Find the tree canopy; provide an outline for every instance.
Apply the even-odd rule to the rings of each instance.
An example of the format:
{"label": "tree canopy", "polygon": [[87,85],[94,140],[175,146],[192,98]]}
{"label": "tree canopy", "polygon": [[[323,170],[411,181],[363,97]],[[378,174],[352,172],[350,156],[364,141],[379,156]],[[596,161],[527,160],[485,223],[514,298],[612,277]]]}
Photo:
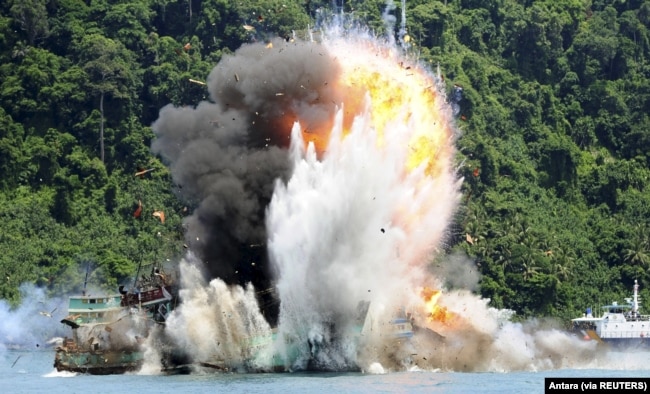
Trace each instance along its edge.
{"label": "tree canopy", "polygon": [[[407,0],[406,23],[413,53],[424,63],[442,69],[450,96],[462,85],[457,122],[462,132],[457,160],[464,197],[445,244],[449,252],[462,251],[473,258],[482,275],[480,291],[496,307],[513,309],[521,316],[552,316],[568,318],[579,312],[583,302],[608,301],[624,296],[634,280],[641,282],[643,295],[650,295],[650,26],[650,1],[566,0],[440,0]],[[0,297],[17,303],[20,283],[31,282],[57,293],[80,290],[87,266],[110,287],[135,273],[138,263],[177,258],[183,251],[183,207],[172,191],[170,172],[149,149],[153,135],[150,126],[164,104],[193,105],[206,98],[205,88],[189,79],[203,81],[220,58],[253,39],[286,38],[316,25],[329,1],[128,0],[12,0],[0,4],[0,248]],[[337,11],[355,16],[376,32],[384,33],[385,0],[349,1],[339,3]],[[164,208],[168,219],[163,224],[149,213]],[[156,169],[139,178],[132,174],[147,167]],[[150,214],[133,217],[139,207]],[[399,19],[400,3],[391,13]],[[255,27],[254,35],[242,25]]]}

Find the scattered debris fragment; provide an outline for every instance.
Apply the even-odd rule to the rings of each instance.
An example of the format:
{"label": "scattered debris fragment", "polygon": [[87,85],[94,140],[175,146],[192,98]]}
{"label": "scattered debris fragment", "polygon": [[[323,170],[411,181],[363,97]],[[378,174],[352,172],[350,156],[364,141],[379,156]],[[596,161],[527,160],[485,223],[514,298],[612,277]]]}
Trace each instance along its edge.
{"label": "scattered debris fragment", "polygon": [[150,168],[148,169],[140,170],[137,172],[135,174],[136,177],[141,177],[146,174],[155,170],[155,168]]}
{"label": "scattered debris fragment", "polygon": [[134,218],[139,218],[141,215],[142,209],[142,205],[141,200],[138,200],[138,206],[134,213],[133,214]]}
{"label": "scattered debris fragment", "polygon": [[466,239],[467,243],[471,244],[469,245],[474,245],[474,241],[470,234],[466,233]]}
{"label": "scattered debris fragment", "polygon": [[162,224],[164,224],[165,220],[165,215],[163,211],[154,211],[152,215],[159,218]]}

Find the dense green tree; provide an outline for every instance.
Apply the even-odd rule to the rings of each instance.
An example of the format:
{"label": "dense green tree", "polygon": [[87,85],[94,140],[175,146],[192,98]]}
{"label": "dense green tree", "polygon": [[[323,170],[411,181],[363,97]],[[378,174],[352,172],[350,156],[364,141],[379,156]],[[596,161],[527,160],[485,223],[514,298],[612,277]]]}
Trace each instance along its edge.
{"label": "dense green tree", "polygon": [[26,153],[22,148],[22,143],[24,136],[24,130],[21,124],[14,122],[12,118],[0,107],[0,174],[3,174],[0,178],[1,185],[3,190],[9,190],[19,184],[21,178],[23,178],[22,172],[25,164],[29,159],[26,155]]}
{"label": "dense green tree", "polygon": [[48,16],[46,6],[46,1],[42,0],[22,0],[18,1],[13,1],[10,11],[15,23],[25,35],[28,45],[34,46],[38,40],[44,38],[49,32]]}
{"label": "dense green tree", "polygon": [[135,72],[130,66],[134,60],[131,52],[124,48],[121,43],[97,34],[84,36],[79,43],[80,59],[84,70],[88,75],[87,87],[94,93],[99,95],[99,109],[100,113],[99,132],[99,150],[101,163],[105,162],[104,134],[105,128],[105,117],[104,104],[106,96],[115,99],[134,99],[133,90],[137,83]]}
{"label": "dense green tree", "polygon": [[[183,250],[182,207],[171,191],[169,171],[149,150],[153,134],[149,127],[165,104],[192,106],[208,98],[203,81],[220,58],[247,43],[279,36],[289,40],[318,38],[317,30],[333,15],[325,12],[333,7],[337,18],[348,16],[378,35],[400,37],[409,54],[434,69],[439,65],[446,87],[458,108],[458,174],[464,177],[462,202],[446,250],[463,251],[474,259],[482,274],[480,293],[496,307],[514,309],[520,316],[549,315],[568,318],[580,312],[581,302],[620,297],[635,279],[649,289],[650,179],[650,5],[649,1],[517,0],[455,0],[443,1],[409,0],[403,11],[401,2],[380,0],[336,2],[313,0],[300,2],[203,0],[78,1],[14,0],[0,4],[0,251],[0,297],[17,302],[21,282],[32,282],[56,292],[81,289],[87,268],[91,279],[111,286],[135,273],[138,263],[177,257]],[[164,226],[149,214],[154,207],[168,213]],[[144,179],[132,177],[138,167],[157,168]],[[135,219],[132,212],[141,203],[149,213]],[[403,14],[407,30],[401,31]]]}
{"label": "dense green tree", "polygon": [[149,33],[152,29],[151,23],[154,13],[150,6],[147,2],[127,2],[116,4],[107,9],[102,22],[105,35],[119,42],[132,52],[142,54],[146,47],[147,42],[146,39]]}

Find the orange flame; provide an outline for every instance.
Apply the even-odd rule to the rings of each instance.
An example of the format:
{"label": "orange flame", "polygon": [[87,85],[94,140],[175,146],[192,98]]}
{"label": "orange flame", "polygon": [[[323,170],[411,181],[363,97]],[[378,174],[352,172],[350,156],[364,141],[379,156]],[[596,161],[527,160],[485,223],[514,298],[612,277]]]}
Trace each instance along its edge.
{"label": "orange flame", "polygon": [[[397,122],[409,125],[409,137],[407,142],[410,152],[405,164],[406,169],[412,170],[423,165],[427,175],[434,177],[445,171],[453,152],[448,147],[453,133],[446,112],[440,110],[445,98],[438,94],[436,82],[429,72],[415,64],[409,64],[407,60],[401,58],[393,51],[369,42],[355,42],[351,43],[338,43],[331,48],[332,54],[338,60],[341,70],[337,81],[331,81],[330,86],[334,88],[342,101],[344,112],[344,136],[350,130],[354,117],[363,111],[364,101],[367,93],[371,101],[371,120],[378,137],[378,144],[384,144],[383,136],[386,129]],[[317,151],[321,153],[326,150],[331,125],[312,125],[302,133],[306,143],[313,142]]]}
{"label": "orange flame", "polygon": [[442,294],[440,290],[436,290],[426,287],[422,290],[421,295],[425,302],[427,312],[429,321],[441,323],[448,326],[456,322],[457,318],[456,314],[450,311],[445,307],[438,304],[438,300]]}
{"label": "orange flame", "polygon": [[[448,157],[439,157],[450,154],[449,150],[444,148],[448,143],[451,132],[442,112],[438,110],[440,98],[437,93],[435,80],[422,68],[399,58],[395,52],[367,44],[361,51],[356,46],[350,50],[350,56],[341,62],[342,72],[340,84],[346,90],[364,90],[369,94],[372,104],[371,116],[380,141],[387,127],[391,127],[391,122],[400,121],[409,124],[411,136],[408,142],[411,154],[407,159],[406,167],[411,170],[424,164],[427,175],[436,176],[443,170],[442,165],[448,162]],[[357,103],[345,103],[346,113],[356,114],[360,112],[360,107],[364,94],[345,94],[345,98],[356,97]]]}

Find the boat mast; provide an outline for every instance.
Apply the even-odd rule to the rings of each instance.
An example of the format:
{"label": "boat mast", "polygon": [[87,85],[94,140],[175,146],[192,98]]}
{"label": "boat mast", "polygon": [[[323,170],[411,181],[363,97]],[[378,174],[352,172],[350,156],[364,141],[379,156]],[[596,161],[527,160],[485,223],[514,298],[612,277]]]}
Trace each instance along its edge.
{"label": "boat mast", "polygon": [[134,276],[133,288],[135,291],[137,283],[137,282],[140,272],[142,264],[142,261],[140,261],[138,265],[137,271],[135,277]]}
{"label": "boat mast", "polygon": [[139,277],[142,264],[141,260],[138,265],[138,269],[134,278],[133,287],[135,292],[136,291],[138,295],[138,308],[141,309],[142,307],[141,297],[141,293],[140,289],[135,286],[137,286],[138,278]]}
{"label": "boat mast", "polygon": [[89,266],[90,264],[91,263],[87,262],[86,272],[84,282],[82,293],[85,297],[86,294],[86,290],[89,273]]}
{"label": "boat mast", "polygon": [[639,286],[637,280],[635,280],[633,288],[633,299],[632,312],[635,316],[638,311],[638,288]]}

